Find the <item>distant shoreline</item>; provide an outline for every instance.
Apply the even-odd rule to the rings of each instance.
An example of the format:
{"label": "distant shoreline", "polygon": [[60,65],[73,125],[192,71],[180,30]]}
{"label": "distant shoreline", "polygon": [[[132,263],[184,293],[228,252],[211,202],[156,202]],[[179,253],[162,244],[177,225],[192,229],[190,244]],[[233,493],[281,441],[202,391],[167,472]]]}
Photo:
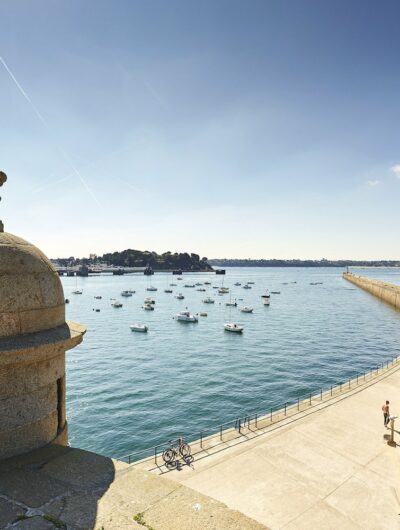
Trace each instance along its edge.
{"label": "distant shoreline", "polygon": [[268,267],[272,268],[281,267],[294,268],[298,267],[309,268],[345,268],[349,267],[368,268],[400,268],[400,261],[390,260],[374,261],[336,260],[251,260],[241,260],[237,259],[217,260],[212,259],[207,262],[214,267]]}

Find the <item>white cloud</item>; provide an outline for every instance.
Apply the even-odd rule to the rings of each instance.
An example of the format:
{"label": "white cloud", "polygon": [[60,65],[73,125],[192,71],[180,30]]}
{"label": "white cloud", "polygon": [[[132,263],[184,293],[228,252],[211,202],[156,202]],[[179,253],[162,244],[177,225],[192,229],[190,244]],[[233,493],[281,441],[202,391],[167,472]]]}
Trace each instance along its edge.
{"label": "white cloud", "polygon": [[379,180],[368,180],[367,182],[370,187],[374,187],[380,184],[382,182]]}
{"label": "white cloud", "polygon": [[396,175],[397,178],[400,178],[400,164],[395,164],[390,168],[392,172]]}

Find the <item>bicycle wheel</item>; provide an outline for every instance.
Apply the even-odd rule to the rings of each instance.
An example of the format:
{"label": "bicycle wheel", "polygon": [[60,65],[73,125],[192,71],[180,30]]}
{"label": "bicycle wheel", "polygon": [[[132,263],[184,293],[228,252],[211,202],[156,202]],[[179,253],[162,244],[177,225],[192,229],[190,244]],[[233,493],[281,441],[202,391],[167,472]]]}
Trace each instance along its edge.
{"label": "bicycle wheel", "polygon": [[176,456],[176,453],[171,447],[163,452],[162,457],[165,463],[168,464],[174,461],[174,460]]}
{"label": "bicycle wheel", "polygon": [[182,443],[180,446],[179,451],[182,457],[185,457],[183,458],[190,456],[191,452],[191,450],[190,446],[186,443]]}

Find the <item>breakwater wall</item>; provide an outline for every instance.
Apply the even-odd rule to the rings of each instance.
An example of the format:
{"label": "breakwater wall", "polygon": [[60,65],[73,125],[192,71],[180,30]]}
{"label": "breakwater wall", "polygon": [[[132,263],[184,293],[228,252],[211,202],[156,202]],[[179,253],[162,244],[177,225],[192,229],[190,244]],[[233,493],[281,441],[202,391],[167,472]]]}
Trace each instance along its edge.
{"label": "breakwater wall", "polygon": [[355,275],[351,273],[344,273],[343,278],[347,280],[370,293],[393,306],[398,309],[400,309],[400,286],[377,280]]}

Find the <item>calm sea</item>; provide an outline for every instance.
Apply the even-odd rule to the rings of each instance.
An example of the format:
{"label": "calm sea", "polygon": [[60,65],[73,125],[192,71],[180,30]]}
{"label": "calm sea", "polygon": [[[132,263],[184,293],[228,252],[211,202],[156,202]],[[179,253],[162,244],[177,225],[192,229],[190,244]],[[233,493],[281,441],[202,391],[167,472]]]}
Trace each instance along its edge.
{"label": "calm sea", "polygon": [[[219,424],[247,414],[261,413],[307,393],[328,387],[370,369],[399,353],[400,335],[400,313],[342,279],[340,269],[240,268],[229,268],[225,277],[212,274],[184,274],[181,282],[170,274],[157,274],[149,279],[142,275],[62,278],[65,294],[70,300],[67,310],[67,318],[85,324],[88,330],[82,345],[67,353],[67,404],[71,444],[106,455],[117,457],[164,442],[179,433],[197,439],[201,430],[210,433],[218,429]],[[400,269],[353,269],[356,273],[400,284]],[[200,317],[197,325],[176,322],[172,317],[186,307],[192,312],[207,311],[208,317]],[[230,320],[244,325],[243,336],[225,332],[222,325]],[[184,283],[212,282],[206,293],[184,287]],[[131,332],[129,325],[136,322],[148,324],[149,332],[145,334]],[[261,295],[267,289],[281,292],[271,296],[271,306],[263,307]],[[141,309],[146,295],[156,299],[155,310],[151,312]],[[221,286],[222,282],[231,289],[231,294],[219,296],[213,286]],[[121,298],[120,291],[131,288],[137,292],[130,298]],[[111,306],[111,297],[123,301],[123,308],[117,309]],[[240,313],[241,305],[253,305],[253,314]],[[253,281],[252,289],[246,290],[233,284]],[[202,299],[209,295],[216,299],[214,305],[203,304]],[[238,300],[238,308],[225,307],[231,297]],[[173,294],[163,293],[170,283],[177,283]],[[145,292],[149,283],[158,288],[157,292]],[[83,290],[83,295],[71,294],[77,286]],[[186,298],[181,301],[173,297],[180,291]]]}

